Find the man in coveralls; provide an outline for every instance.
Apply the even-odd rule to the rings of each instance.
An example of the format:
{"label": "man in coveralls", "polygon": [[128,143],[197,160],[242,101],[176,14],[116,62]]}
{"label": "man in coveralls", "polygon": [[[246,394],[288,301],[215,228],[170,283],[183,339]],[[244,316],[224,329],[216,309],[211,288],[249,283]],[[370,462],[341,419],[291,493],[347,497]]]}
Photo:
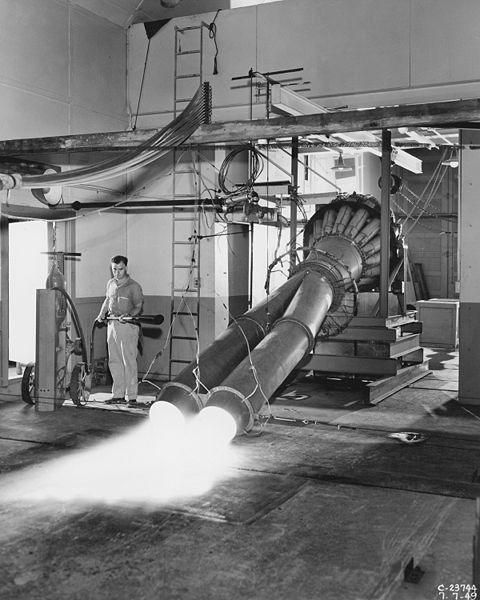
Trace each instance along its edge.
{"label": "man in coveralls", "polygon": [[112,390],[112,398],[105,402],[109,404],[123,404],[127,402],[129,407],[136,406],[138,389],[138,372],[137,361],[139,330],[139,326],[131,322],[131,318],[141,314],[143,303],[143,292],[141,286],[128,275],[127,270],[128,258],[121,255],[115,255],[111,260],[111,269],[113,277],[107,282],[106,296],[96,320],[102,322],[108,317],[107,341],[109,358],[109,366],[113,381]]}

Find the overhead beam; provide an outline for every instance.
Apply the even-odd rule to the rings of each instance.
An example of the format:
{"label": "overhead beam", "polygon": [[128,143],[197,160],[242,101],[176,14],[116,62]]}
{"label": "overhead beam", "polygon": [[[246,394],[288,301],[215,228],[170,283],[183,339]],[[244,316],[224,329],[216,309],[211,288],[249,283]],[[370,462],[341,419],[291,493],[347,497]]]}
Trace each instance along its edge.
{"label": "overhead beam", "polygon": [[355,131],[389,129],[405,126],[421,126],[434,125],[439,126],[446,122],[450,123],[480,120],[480,99],[464,100],[392,106],[385,107],[294,116],[249,121],[217,123],[201,126],[189,140],[193,143],[224,143],[265,138],[270,139],[285,137],[303,136],[311,134],[325,134],[346,133]]}
{"label": "overhead beam", "polygon": [[[332,111],[292,90],[279,84],[273,84],[271,87],[271,100],[272,110],[279,110],[286,114],[294,116],[321,113],[328,113]],[[381,138],[367,131],[357,131],[353,132],[343,133],[336,132],[335,136],[343,141],[359,143],[359,150],[366,150],[360,147],[362,142],[378,142],[379,148],[367,148],[366,151],[374,154],[378,156],[382,156],[381,143]],[[422,173],[422,161],[416,157],[401,149],[396,148],[392,158],[395,164],[414,173]],[[324,136],[320,136],[325,140],[329,139]]]}
{"label": "overhead beam", "polygon": [[[426,126],[443,126],[447,124],[452,127],[480,121],[480,99],[470,99],[428,103],[400,105],[394,106],[283,117],[245,121],[229,121],[203,125],[187,140],[191,144],[236,143],[249,140],[268,139],[302,136],[313,134],[330,134],[369,130],[389,129],[401,127]],[[133,148],[146,141],[156,131],[151,129],[119,132],[36,138],[17,139],[0,141],[0,156],[11,156],[65,152],[106,151],[119,151]]]}

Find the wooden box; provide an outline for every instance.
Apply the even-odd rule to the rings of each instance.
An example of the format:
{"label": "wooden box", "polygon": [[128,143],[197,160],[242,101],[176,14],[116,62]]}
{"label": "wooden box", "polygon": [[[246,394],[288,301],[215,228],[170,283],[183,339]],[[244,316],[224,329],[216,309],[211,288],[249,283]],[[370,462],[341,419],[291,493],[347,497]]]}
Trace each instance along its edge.
{"label": "wooden box", "polygon": [[431,299],[417,302],[417,318],[423,325],[420,341],[421,345],[429,347],[456,348],[458,345],[458,329],[459,307],[459,301],[454,299]]}

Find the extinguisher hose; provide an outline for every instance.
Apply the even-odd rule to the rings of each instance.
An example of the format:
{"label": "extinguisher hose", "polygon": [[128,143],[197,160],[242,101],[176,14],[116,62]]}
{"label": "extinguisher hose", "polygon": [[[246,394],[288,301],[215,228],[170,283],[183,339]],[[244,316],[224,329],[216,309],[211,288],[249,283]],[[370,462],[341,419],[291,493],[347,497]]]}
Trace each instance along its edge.
{"label": "extinguisher hose", "polygon": [[77,334],[80,338],[81,341],[82,359],[83,362],[88,363],[88,359],[84,334],[81,325],[78,313],[75,306],[73,301],[69,294],[63,288],[57,287],[53,287],[49,289],[51,289],[59,292],[66,298],[72,317],[73,321]]}

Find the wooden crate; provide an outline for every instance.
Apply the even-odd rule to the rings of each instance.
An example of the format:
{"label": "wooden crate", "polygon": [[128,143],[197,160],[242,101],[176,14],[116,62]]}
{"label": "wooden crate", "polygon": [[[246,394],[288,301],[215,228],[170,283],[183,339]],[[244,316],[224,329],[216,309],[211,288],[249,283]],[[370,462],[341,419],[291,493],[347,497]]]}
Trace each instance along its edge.
{"label": "wooden crate", "polygon": [[420,342],[422,346],[448,348],[456,348],[458,344],[458,332],[459,300],[443,299],[431,299],[424,301],[417,301],[417,310],[418,320],[422,322],[422,332],[420,336]]}

